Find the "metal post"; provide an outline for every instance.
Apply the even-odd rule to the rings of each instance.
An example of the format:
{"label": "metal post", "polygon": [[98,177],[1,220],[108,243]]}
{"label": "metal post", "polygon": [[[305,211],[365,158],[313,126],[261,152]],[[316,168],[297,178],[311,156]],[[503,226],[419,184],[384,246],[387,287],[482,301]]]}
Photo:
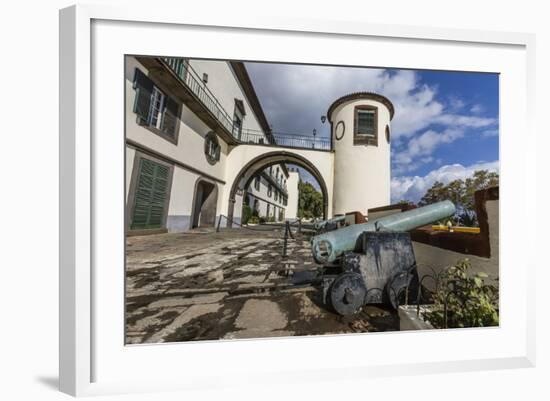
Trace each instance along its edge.
{"label": "metal post", "polygon": [[285,228],[284,238],[283,249],[283,253],[282,257],[285,258],[287,257],[287,250],[288,232],[288,221],[287,224]]}
{"label": "metal post", "polygon": [[286,229],[288,232],[288,234],[291,239],[295,239],[292,233],[289,221],[284,222],[286,223]]}
{"label": "metal post", "polygon": [[216,232],[219,232],[220,231],[220,227],[222,216],[223,215],[220,215],[218,221],[217,225]]}

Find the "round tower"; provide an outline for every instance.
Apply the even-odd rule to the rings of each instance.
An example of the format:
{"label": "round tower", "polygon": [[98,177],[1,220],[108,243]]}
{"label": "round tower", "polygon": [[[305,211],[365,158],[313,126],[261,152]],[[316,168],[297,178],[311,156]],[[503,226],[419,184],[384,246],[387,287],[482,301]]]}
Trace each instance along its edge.
{"label": "round tower", "polygon": [[335,151],[334,160],[333,216],[353,211],[359,211],[367,216],[368,209],[390,204],[390,164],[391,120],[394,114],[394,108],[390,100],[381,95],[368,92],[360,92],[344,96],[336,100],[328,109],[327,118],[331,124],[333,147]]}

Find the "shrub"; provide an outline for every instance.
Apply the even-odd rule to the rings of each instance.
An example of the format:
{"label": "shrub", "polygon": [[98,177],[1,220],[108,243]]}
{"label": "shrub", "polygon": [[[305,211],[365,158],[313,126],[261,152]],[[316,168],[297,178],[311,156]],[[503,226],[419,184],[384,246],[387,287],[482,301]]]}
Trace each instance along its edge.
{"label": "shrub", "polygon": [[250,224],[258,224],[260,220],[259,220],[258,216],[254,215],[252,215],[249,219],[247,223]]}
{"label": "shrub", "polygon": [[[433,295],[434,307],[433,311],[423,313],[424,317],[432,323],[436,328],[447,328],[478,327],[495,326],[499,324],[498,305],[498,287],[486,284],[484,280],[488,277],[485,273],[478,273],[472,276],[468,271],[471,267],[469,260],[465,259],[443,272],[439,277],[438,288]],[[445,314],[445,304],[447,304],[446,317]]]}
{"label": "shrub", "polygon": [[245,204],[243,207],[242,216],[242,224],[247,224],[250,219],[252,216],[252,211],[251,207]]}

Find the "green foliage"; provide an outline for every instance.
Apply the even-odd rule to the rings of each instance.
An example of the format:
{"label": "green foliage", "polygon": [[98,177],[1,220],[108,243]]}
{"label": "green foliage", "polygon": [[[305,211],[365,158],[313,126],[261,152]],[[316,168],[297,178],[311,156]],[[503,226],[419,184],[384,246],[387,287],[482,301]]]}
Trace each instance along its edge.
{"label": "green foliage", "polygon": [[420,200],[419,206],[423,206],[445,200],[450,200],[457,206],[458,212],[455,218],[456,222],[466,226],[477,226],[478,224],[475,212],[475,202],[474,195],[476,191],[498,185],[499,181],[499,174],[495,172],[491,172],[487,170],[476,170],[473,175],[465,180],[459,179],[452,181],[446,185],[438,181],[436,181]]}
{"label": "green foliage", "polygon": [[253,214],[253,212],[250,206],[245,204],[243,207],[242,214],[242,224],[247,224],[252,216]]}
{"label": "green foliage", "polygon": [[323,198],[321,193],[316,190],[312,184],[305,182],[300,181],[298,185],[299,194],[298,215],[299,218],[314,218],[321,217],[323,213]]}
{"label": "green foliage", "polygon": [[275,216],[269,216],[267,219],[268,222],[273,223],[276,221]]}
{"label": "green foliage", "polygon": [[[436,328],[445,328],[480,327],[495,326],[499,325],[498,302],[498,287],[486,284],[485,280],[488,276],[484,273],[478,273],[472,276],[468,271],[471,267],[469,260],[465,259],[448,269],[440,275],[438,287],[433,295],[434,301],[434,311],[424,313],[424,317],[432,323]],[[447,303],[447,319],[445,319],[445,303]]]}
{"label": "green foliage", "polygon": [[252,215],[249,219],[247,223],[250,224],[258,224],[260,221],[258,216],[256,215]]}

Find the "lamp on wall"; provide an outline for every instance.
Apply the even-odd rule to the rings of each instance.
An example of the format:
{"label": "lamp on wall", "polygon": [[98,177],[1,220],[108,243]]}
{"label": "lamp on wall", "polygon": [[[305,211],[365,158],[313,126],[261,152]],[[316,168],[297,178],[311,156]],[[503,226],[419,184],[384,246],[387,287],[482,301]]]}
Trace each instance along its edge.
{"label": "lamp on wall", "polygon": [[321,122],[324,124],[326,120],[326,116],[324,115],[322,116],[321,117]]}

